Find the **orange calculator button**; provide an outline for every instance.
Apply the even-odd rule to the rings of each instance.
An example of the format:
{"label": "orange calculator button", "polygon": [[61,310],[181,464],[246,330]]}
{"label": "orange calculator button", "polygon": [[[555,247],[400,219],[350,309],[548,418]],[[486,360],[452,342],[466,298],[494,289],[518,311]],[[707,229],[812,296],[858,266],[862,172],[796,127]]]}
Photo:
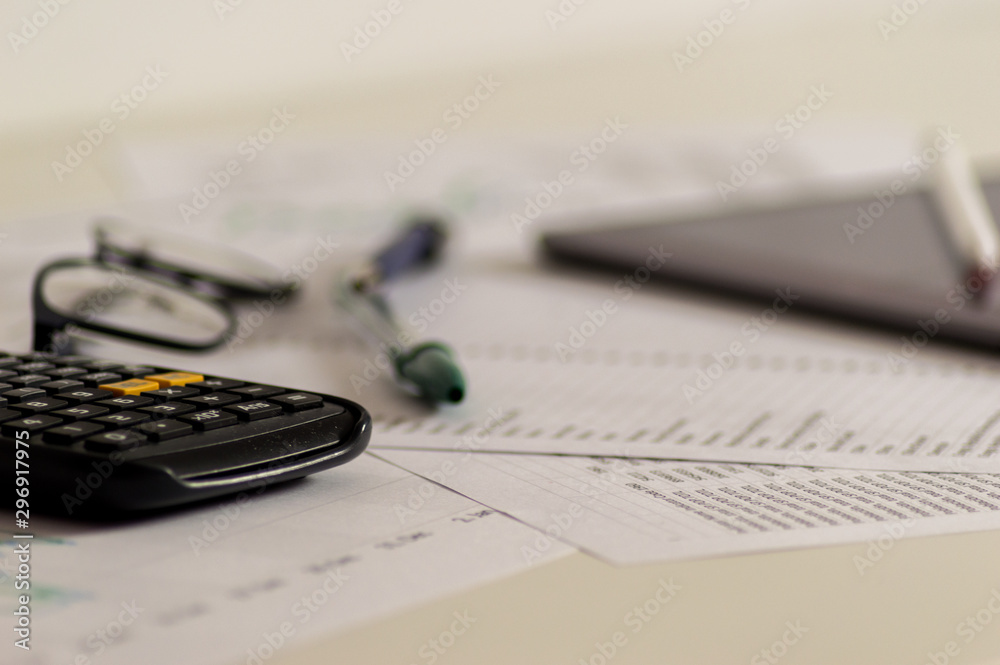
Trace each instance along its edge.
{"label": "orange calculator button", "polygon": [[114,383],[99,385],[98,388],[112,391],[116,396],[129,395],[137,395],[145,391],[156,390],[160,388],[160,384],[149,380],[135,378]]}
{"label": "orange calculator button", "polygon": [[204,381],[204,375],[178,371],[152,375],[144,377],[147,380],[156,382],[160,388],[175,386],[183,386],[189,383]]}

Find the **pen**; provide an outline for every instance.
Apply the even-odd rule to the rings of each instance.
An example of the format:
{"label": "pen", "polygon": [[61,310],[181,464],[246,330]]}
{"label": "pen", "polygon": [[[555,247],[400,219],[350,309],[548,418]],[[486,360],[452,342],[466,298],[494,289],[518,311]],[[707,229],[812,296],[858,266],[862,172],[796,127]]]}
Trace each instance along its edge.
{"label": "pen", "polygon": [[984,286],[976,295],[981,299],[989,289],[989,281],[997,273],[997,262],[1000,257],[1000,234],[967,154],[961,145],[957,143],[942,153],[933,187],[933,191],[955,249],[958,253],[966,279],[976,277],[982,281]]}
{"label": "pen", "polygon": [[433,402],[456,403],[463,399],[465,392],[465,381],[452,349],[440,341],[428,341],[415,343],[410,334],[398,325],[382,292],[388,282],[419,266],[429,264],[437,259],[446,239],[444,227],[437,220],[418,218],[409,224],[397,238],[357,269],[346,274],[339,282],[337,297],[342,307],[356,318],[386,351],[392,362],[397,383]]}

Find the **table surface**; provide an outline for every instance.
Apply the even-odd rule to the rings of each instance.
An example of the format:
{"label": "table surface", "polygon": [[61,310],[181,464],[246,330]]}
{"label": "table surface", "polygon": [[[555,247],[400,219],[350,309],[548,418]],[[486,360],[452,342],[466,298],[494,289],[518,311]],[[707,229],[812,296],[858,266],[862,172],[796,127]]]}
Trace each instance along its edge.
{"label": "table surface", "polygon": [[[153,138],[239,137],[280,106],[296,109],[293,135],[308,137],[421,136],[450,104],[468,94],[481,76],[495,76],[503,92],[482,107],[463,132],[584,131],[618,115],[641,127],[771,126],[819,85],[833,95],[814,122],[840,126],[878,121],[894,127],[954,126],[979,163],[991,163],[1000,151],[1000,44],[995,33],[1000,7],[989,3],[844,3],[807,9],[777,1],[662,7],[657,3],[511,3],[485,8],[444,0],[432,6],[370,2],[348,8],[321,7],[303,0],[274,7],[253,1],[213,3],[185,0],[158,9],[121,2],[65,4],[29,39],[11,39],[0,63],[5,98],[0,113],[0,227],[39,214],[114,204],[127,194],[127,185],[98,153],[61,182],[54,177],[52,163],[146,75],[147,67],[161,67],[165,77],[107,139],[121,144]],[[989,602],[1000,590],[1000,531],[895,541],[878,565],[860,576],[852,560],[868,550],[863,544],[619,569],[579,554],[281,655],[273,663],[327,663],[333,651],[341,662],[427,663],[417,649],[448,626],[452,612],[468,610],[478,621],[437,663],[667,662],[952,663],[1000,662],[1000,634],[992,624],[968,640],[956,636],[956,625],[979,612],[994,618]],[[662,580],[672,580],[686,591],[610,656],[610,641],[633,606],[653,593]],[[389,23],[350,59],[343,48],[378,10],[398,8]],[[18,0],[0,9],[0,24],[19,35],[40,6]]]}

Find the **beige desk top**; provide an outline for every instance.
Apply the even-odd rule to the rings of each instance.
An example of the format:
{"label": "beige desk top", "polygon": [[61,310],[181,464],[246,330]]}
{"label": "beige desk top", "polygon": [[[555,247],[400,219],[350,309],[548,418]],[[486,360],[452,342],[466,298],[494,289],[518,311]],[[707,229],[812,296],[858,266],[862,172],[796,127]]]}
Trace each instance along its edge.
{"label": "beige desk top", "polygon": [[[893,23],[893,3],[850,3],[805,9],[784,1],[662,7],[655,3],[561,3],[578,8],[553,29],[546,14],[560,4],[517,2],[486,8],[441,0],[437,5],[407,5],[355,61],[347,63],[339,44],[386,2],[348,8],[318,7],[304,0],[276,7],[246,0],[220,18],[210,3],[187,0],[156,8],[125,3],[70,3],[16,53],[12,45],[0,58],[4,102],[0,109],[0,226],[36,214],[115,203],[124,191],[96,156],[63,182],[55,180],[50,163],[151,66],[160,63],[170,76],[115,132],[116,142],[167,136],[236,135],[274,105],[294,105],[301,118],[292,131],[300,137],[419,134],[480,75],[491,73],[507,88],[468,131],[580,129],[618,114],[641,126],[772,124],[813,85],[826,85],[834,94],[821,122],[885,121],[913,127],[953,124],[979,160],[1000,154],[1000,42],[995,38],[1000,9],[988,3],[900,3],[913,11]],[[795,624],[804,631],[778,660],[783,663],[924,663],[956,641],[949,663],[1000,662],[1000,620],[967,642],[956,636],[956,625],[984,608],[1000,587],[1000,532],[900,540],[862,577],[852,562],[866,544],[618,570],[580,554],[496,583],[276,657],[274,663],[426,663],[418,648],[447,627],[453,612],[468,610],[477,622],[437,663],[602,663],[597,644],[611,641],[631,607],[652,595],[660,581],[671,579],[684,590],[606,662],[619,663],[767,663],[767,650]],[[680,72],[675,56],[727,6],[735,19]],[[34,2],[13,2],[0,11],[0,25],[15,31],[37,7]]]}

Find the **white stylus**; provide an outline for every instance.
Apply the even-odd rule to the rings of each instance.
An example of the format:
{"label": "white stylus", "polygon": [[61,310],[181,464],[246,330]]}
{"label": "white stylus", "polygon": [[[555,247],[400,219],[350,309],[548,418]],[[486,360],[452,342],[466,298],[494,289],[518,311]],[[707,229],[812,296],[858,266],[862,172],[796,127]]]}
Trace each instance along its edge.
{"label": "white stylus", "polygon": [[963,266],[963,273],[968,281],[976,277],[984,287],[975,294],[982,301],[984,293],[990,290],[989,283],[996,274],[1000,257],[1000,235],[977,177],[972,168],[971,162],[963,146],[957,143],[941,153],[941,158],[937,166],[933,188],[934,195]]}

